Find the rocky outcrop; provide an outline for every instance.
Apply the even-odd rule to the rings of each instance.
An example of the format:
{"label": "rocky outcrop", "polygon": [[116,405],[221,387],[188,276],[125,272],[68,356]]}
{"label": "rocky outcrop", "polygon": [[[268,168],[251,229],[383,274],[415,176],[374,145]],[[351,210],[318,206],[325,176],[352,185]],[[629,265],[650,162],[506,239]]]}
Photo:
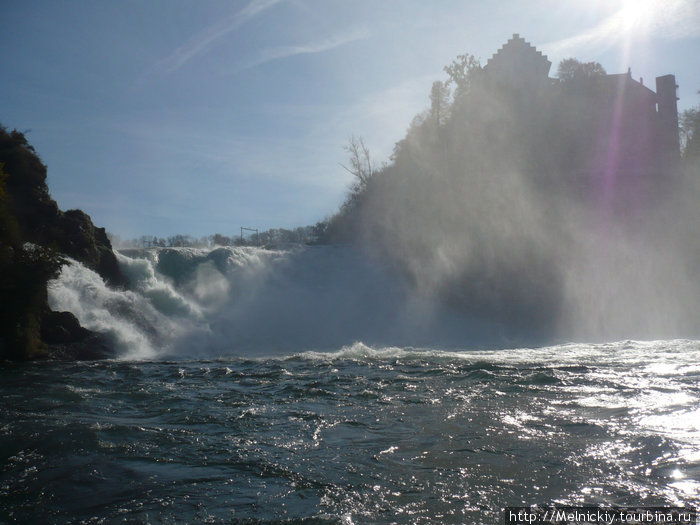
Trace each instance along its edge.
{"label": "rocky outcrop", "polygon": [[18,237],[22,241],[50,248],[75,259],[97,272],[112,285],[122,286],[127,283],[119,269],[111,244],[104,229],[95,227],[89,216],[80,210],[61,211],[56,203],[50,196],[46,181],[46,167],[22,133],[15,131],[8,133],[3,129],[0,133],[0,162],[6,175],[5,188],[7,195],[7,207],[10,214],[15,219]]}
{"label": "rocky outcrop", "polygon": [[69,210],[60,214],[55,238],[60,252],[81,262],[86,266],[94,270],[103,277],[107,283],[113,286],[124,286],[128,283],[119,268],[117,260],[104,228],[95,227],[88,215],[80,210]]}
{"label": "rocky outcrop", "polygon": [[67,255],[97,272],[112,286],[124,286],[128,283],[121,271],[104,228],[95,227],[88,215],[79,210],[61,211],[50,195],[46,181],[46,168],[24,135],[16,130],[9,132],[0,126],[0,359],[18,360],[45,357],[88,359],[107,357],[112,354],[108,340],[81,327],[73,315],[66,312],[51,312],[47,300],[46,284],[57,275]]}
{"label": "rocky outcrop", "polygon": [[69,312],[55,312],[47,309],[42,317],[41,326],[41,339],[48,347],[49,356],[56,359],[89,360],[109,358],[114,356],[114,351],[111,342],[106,336],[93,332],[82,327],[75,316]]}

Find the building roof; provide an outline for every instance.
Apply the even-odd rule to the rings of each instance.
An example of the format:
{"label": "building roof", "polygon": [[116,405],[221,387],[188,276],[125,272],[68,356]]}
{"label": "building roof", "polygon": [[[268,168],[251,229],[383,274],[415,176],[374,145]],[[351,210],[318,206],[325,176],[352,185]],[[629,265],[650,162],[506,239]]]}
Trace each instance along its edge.
{"label": "building roof", "polygon": [[547,57],[516,33],[489,59],[484,69],[490,77],[508,81],[512,80],[518,82],[537,79],[541,81],[547,80],[551,64]]}

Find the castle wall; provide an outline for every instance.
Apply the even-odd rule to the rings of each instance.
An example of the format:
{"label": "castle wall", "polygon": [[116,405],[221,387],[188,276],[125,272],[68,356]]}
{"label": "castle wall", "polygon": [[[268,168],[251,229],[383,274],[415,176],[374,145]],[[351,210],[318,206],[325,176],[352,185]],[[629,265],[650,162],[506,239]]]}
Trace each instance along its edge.
{"label": "castle wall", "polygon": [[[516,33],[484,66],[484,80],[488,89],[505,97],[516,122],[524,122],[521,148],[537,147],[547,151],[550,158],[544,161],[549,167],[534,167],[537,172],[548,170],[571,186],[618,194],[643,194],[661,178],[677,169],[680,157],[675,76],[669,75],[656,78],[656,93],[631,77],[631,73],[604,75],[583,76],[563,82],[548,77],[552,62]],[[550,141],[546,146],[542,147],[542,141]]]}
{"label": "castle wall", "polygon": [[680,161],[680,145],[678,123],[677,94],[677,87],[674,75],[664,75],[656,78],[657,100],[658,105],[657,122],[657,143],[660,151],[664,153],[665,157],[665,162],[668,163],[670,169],[676,169]]}

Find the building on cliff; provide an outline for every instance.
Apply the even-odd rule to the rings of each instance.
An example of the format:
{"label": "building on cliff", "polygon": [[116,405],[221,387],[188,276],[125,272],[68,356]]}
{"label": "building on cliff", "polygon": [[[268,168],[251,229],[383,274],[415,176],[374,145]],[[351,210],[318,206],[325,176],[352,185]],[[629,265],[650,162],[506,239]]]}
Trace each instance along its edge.
{"label": "building on cliff", "polygon": [[656,77],[656,93],[642,82],[632,78],[631,72],[616,74],[581,75],[565,80],[549,77],[551,63],[546,56],[516,33],[488,61],[484,68],[484,80],[492,86],[505,86],[517,95],[520,107],[534,106],[530,111],[546,112],[548,121],[562,117],[568,120],[565,128],[576,145],[574,153],[568,155],[567,171],[589,180],[612,177],[619,181],[634,182],[650,181],[676,172],[680,159],[680,149],[678,128],[677,87],[674,74]]}

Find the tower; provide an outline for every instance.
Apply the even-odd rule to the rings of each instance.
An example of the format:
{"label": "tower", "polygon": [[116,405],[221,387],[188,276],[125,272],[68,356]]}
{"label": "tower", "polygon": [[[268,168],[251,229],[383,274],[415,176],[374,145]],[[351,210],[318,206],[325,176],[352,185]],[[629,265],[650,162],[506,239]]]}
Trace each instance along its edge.
{"label": "tower", "polygon": [[484,70],[489,79],[501,84],[537,89],[548,86],[550,82],[548,76],[551,64],[547,57],[516,33],[488,61]]}
{"label": "tower", "polygon": [[678,128],[677,91],[678,87],[675,80],[675,76],[670,74],[662,76],[656,78],[657,112],[657,141],[658,153],[667,168],[672,169],[676,168],[680,159],[680,145]]}

